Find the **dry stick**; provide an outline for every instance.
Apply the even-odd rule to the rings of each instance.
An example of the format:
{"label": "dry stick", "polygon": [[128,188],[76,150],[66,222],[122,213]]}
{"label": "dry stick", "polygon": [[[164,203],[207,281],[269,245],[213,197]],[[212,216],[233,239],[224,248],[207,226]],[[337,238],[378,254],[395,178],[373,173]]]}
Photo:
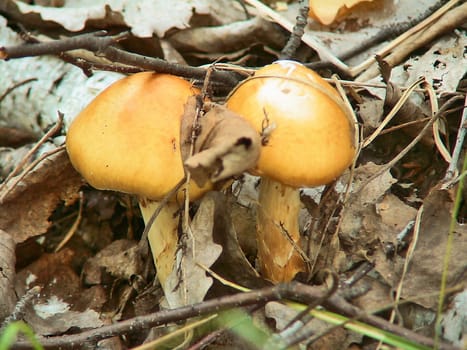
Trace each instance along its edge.
{"label": "dry stick", "polygon": [[[41,344],[46,348],[60,347],[63,349],[75,349],[82,348],[84,343],[93,343],[106,338],[133,332],[194,317],[215,313],[237,307],[262,304],[271,301],[285,299],[289,299],[304,302],[309,302],[317,299],[321,299],[327,292],[326,288],[309,286],[294,282],[289,284],[283,284],[254,291],[221,297],[199,303],[178,308],[159,311],[148,315],[137,317],[77,334],[40,339]],[[18,342],[11,348],[16,349],[30,349],[31,345],[24,342]]]}
{"label": "dry stick", "polygon": [[419,119],[412,121],[404,123],[387,128],[381,131],[380,135],[388,134],[389,133],[402,129],[406,127],[411,126],[418,124],[423,123],[431,119],[431,117],[424,117],[426,118]]}
{"label": "dry stick", "polygon": [[[211,65],[207,70],[201,93],[201,95],[196,97],[196,107],[194,116],[191,127],[190,146],[187,158],[193,156],[195,148],[195,144],[198,136],[199,120],[203,111],[204,102],[207,97],[207,93],[209,86],[210,78],[214,68]],[[195,242],[192,231],[190,227],[189,220],[190,222],[189,213],[189,205],[190,201],[189,194],[189,185],[191,178],[191,173],[188,171],[185,175],[186,180],[185,181],[186,190],[185,195],[185,227],[191,236],[193,243],[193,258],[195,255]],[[185,140],[181,140],[181,142],[185,142]]]}
{"label": "dry stick", "polygon": [[[436,22],[429,26],[421,33],[401,44],[390,54],[384,57],[384,59],[389,65],[394,66],[401,62],[412,52],[424,46],[443,33],[448,32],[461,25],[467,20],[467,2],[451,10],[445,14]],[[366,81],[378,75],[379,71],[375,64],[361,74],[355,81]],[[352,76],[356,75],[360,72],[359,67],[355,67]],[[380,51],[376,54],[386,55],[388,53]],[[438,11],[433,15],[427,21],[432,19],[438,12]],[[445,10],[445,6],[439,10],[440,11]],[[452,3],[452,1],[445,5],[446,6]],[[454,4],[458,2],[455,0]]]}
{"label": "dry stick", "polygon": [[[62,126],[63,122],[63,114],[60,112],[58,112],[58,116],[56,124],[35,144],[33,148],[32,148],[28,152],[18,164],[15,168],[6,178],[3,183],[0,187],[0,193],[8,183],[13,177],[17,175],[27,162],[34,154],[47,140],[58,132],[59,132]],[[14,187],[19,182],[18,178],[15,183],[11,186],[9,190],[0,197],[0,202],[1,204],[5,197]]]}
{"label": "dry stick", "polygon": [[308,12],[309,14],[308,0],[299,0],[299,13],[296,18],[296,23],[290,36],[288,41],[285,46],[282,50],[280,55],[280,59],[292,59],[301,43],[301,39],[305,32],[305,28],[307,24]]}
{"label": "dry stick", "polygon": [[[168,62],[162,59],[145,56],[128,52],[111,46],[128,35],[126,32],[115,36],[104,36],[106,31],[100,31],[95,33],[85,34],[70,38],[45,42],[5,47],[0,47],[0,59],[9,59],[36,56],[47,54],[60,54],[66,51],[77,49],[85,49],[94,52],[96,55],[104,57],[112,61],[148,70],[152,70],[162,73],[166,73],[194,79],[201,80],[206,76],[206,69],[198,67],[187,66]],[[242,77],[233,72],[223,71],[214,71],[211,78],[215,83],[231,87],[235,86]]]}
{"label": "dry stick", "polygon": [[463,111],[461,120],[456,139],[454,150],[452,153],[452,157],[444,178],[442,183],[446,184],[450,183],[454,177],[458,173],[457,164],[463,147],[465,136],[467,132],[467,94],[464,101]]}
{"label": "dry stick", "polygon": [[223,328],[216,330],[208,334],[190,346],[187,350],[195,350],[204,349],[222,335],[227,329],[228,328]]}
{"label": "dry stick", "polygon": [[49,54],[58,54],[62,52],[78,49],[85,49],[97,53],[102,52],[109,46],[114,44],[128,37],[130,33],[126,32],[113,36],[107,36],[107,32],[103,30],[97,32],[84,34],[69,38],[58,40],[53,40],[45,42],[40,42],[7,47],[0,47],[0,59],[6,59],[19,58],[44,55]]}
{"label": "dry stick", "polygon": [[[349,73],[349,69],[347,65],[340,60],[327,48],[316,40],[312,35],[308,33],[304,33],[302,37],[302,41],[316,51],[322,60],[331,62],[335,66],[347,74]],[[244,0],[245,2],[254,7],[258,10],[259,14],[267,20],[271,20],[277,23],[283,27],[290,32],[293,32],[293,28],[294,24],[282,16],[281,16],[273,10],[259,1],[257,0]]]}
{"label": "dry stick", "polygon": [[[199,80],[204,80],[207,73],[206,69],[202,68],[183,65],[174,63],[170,63],[164,60],[131,53],[112,47],[107,47],[103,53],[104,56],[110,60],[147,69],[156,71],[160,73],[166,73],[188,78]],[[233,72],[229,71],[213,71],[211,75],[211,80],[219,84],[222,84],[231,87],[235,86],[241,78]]]}
{"label": "dry stick", "polygon": [[132,74],[144,71],[142,68],[124,65],[125,64],[113,64],[105,63],[90,61],[79,56],[79,54],[69,53],[60,53],[59,56],[62,60],[77,67],[81,69],[86,76],[89,77],[93,75],[93,71],[108,71],[115,72],[123,74]]}
{"label": "dry stick", "polygon": [[[46,348],[77,349],[82,348],[85,343],[93,343],[106,338],[129,333],[198,316],[215,313],[237,307],[242,307],[252,305],[261,305],[268,302],[287,299],[307,304],[319,299],[323,300],[324,296],[328,294],[328,290],[322,287],[310,286],[296,282],[292,282],[249,292],[226,296],[179,308],[160,311],[147,315],[137,317],[77,334],[52,337],[40,339],[41,344]],[[356,317],[363,322],[427,346],[433,346],[433,340],[408,329],[392,324],[377,316],[368,315],[359,308],[354,306],[335,293],[322,302],[324,307],[349,317]],[[11,349],[32,349],[31,344],[24,342],[17,342]],[[459,350],[450,344],[443,343],[439,349],[452,350]]]}

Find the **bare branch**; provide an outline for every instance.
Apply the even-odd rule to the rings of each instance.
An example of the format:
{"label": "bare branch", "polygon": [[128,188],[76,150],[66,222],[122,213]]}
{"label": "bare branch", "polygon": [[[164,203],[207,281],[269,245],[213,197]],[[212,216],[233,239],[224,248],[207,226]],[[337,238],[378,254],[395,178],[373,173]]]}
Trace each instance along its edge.
{"label": "bare branch", "polygon": [[[59,55],[67,61],[77,65],[84,70],[85,74],[89,74],[90,69],[96,68],[103,69],[102,65],[97,65],[90,63],[85,63],[85,60],[80,61],[76,58],[73,59],[63,54],[68,51],[79,49],[85,49],[94,52],[97,56],[104,57],[112,61],[127,65],[126,71],[136,68],[181,76],[188,79],[194,79],[202,82],[206,77],[207,68],[195,67],[171,63],[159,58],[150,57],[124,51],[113,46],[117,42],[126,38],[129,34],[126,32],[113,36],[107,36],[105,31],[98,32],[79,35],[75,37],[45,42],[38,42],[20,45],[5,47],[0,47],[0,59],[6,60],[10,59],[44,55],[51,54]],[[234,72],[230,71],[225,71],[213,70],[211,74],[211,81],[216,85],[220,85],[231,88],[241,80],[241,76]],[[111,64],[109,70],[123,71],[121,67],[115,67]]]}
{"label": "bare branch", "polygon": [[[237,307],[243,307],[253,305],[262,305],[269,301],[282,300],[296,301],[307,304],[317,302],[331,310],[388,331],[432,348],[434,344],[432,339],[391,323],[379,317],[367,314],[359,308],[351,304],[337,294],[329,295],[329,290],[318,286],[311,286],[295,282],[291,282],[244,293],[230,295],[179,308],[160,311],[147,315],[137,317],[77,334],[52,337],[40,339],[41,344],[46,348],[76,349],[82,348],[85,343],[90,344],[106,338],[137,331],[185,319],[222,311]],[[25,342],[18,342],[10,348],[15,349],[31,349],[32,345]],[[452,350],[458,349],[454,346],[444,343],[439,345],[439,349]]]}

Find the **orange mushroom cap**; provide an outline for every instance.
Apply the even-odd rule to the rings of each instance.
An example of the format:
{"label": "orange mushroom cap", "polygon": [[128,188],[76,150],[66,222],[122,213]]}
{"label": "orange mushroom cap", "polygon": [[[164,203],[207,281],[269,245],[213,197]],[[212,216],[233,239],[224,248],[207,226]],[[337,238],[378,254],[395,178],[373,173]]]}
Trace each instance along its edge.
{"label": "orange mushroom cap", "polygon": [[337,91],[313,71],[296,62],[283,60],[259,69],[254,76],[241,83],[233,92],[226,103],[228,107],[251,122],[258,132],[266,131],[270,133],[266,144],[262,149],[259,161],[255,170],[258,175],[265,176],[290,186],[299,187],[323,185],[335,180],[352,162],[355,155],[355,131],[351,117]]}
{"label": "orange mushroom cap", "polygon": [[[161,200],[184,176],[184,172],[180,149],[180,127],[185,103],[189,97],[200,92],[184,79],[172,75],[143,72],[122,79],[113,84],[96,97],[74,120],[68,130],[66,145],[71,162],[78,172],[95,188],[113,190],[134,194],[155,200]],[[208,189],[201,189],[194,184],[190,184],[190,198],[194,200]]]}

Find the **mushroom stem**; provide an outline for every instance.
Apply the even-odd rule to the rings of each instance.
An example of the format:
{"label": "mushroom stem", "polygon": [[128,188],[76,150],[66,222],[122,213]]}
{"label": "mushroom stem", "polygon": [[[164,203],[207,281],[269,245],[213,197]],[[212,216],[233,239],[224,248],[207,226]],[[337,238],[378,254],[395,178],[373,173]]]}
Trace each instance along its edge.
{"label": "mushroom stem", "polygon": [[[148,232],[148,239],[154,262],[157,271],[157,275],[163,289],[165,289],[165,282],[172,271],[174,265],[178,239],[178,232],[179,218],[178,213],[180,209],[176,202],[168,202],[162,208]],[[161,202],[144,199],[139,199],[139,205],[145,224],[147,224],[154,212],[158,207]]]}
{"label": "mushroom stem", "polygon": [[292,280],[297,273],[305,270],[305,263],[299,251],[300,247],[300,237],[298,220],[301,204],[298,189],[264,177],[262,177],[259,195],[259,206],[257,212],[257,227],[258,257],[261,271],[264,277],[275,283],[282,282],[286,282]]}

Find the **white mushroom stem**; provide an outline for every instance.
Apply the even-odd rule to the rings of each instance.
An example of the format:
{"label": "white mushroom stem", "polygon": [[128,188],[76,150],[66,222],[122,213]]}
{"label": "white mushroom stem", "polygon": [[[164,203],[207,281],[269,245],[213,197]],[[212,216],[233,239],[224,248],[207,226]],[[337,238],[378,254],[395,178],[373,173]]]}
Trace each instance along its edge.
{"label": "white mushroom stem", "polygon": [[259,198],[259,202],[257,212],[257,228],[258,256],[261,271],[264,277],[276,283],[289,281],[293,279],[296,274],[301,271],[305,271],[305,264],[300,252],[300,239],[299,226],[298,222],[301,205],[298,189],[288,186],[276,181],[266,178],[262,178],[260,187]]}
{"label": "white mushroom stem", "polygon": [[[165,289],[165,283],[169,275],[172,271],[174,265],[178,239],[179,212],[180,208],[176,202],[167,202],[161,209],[148,232],[148,240],[157,272],[157,275],[163,289]],[[155,211],[159,206],[160,202],[148,200],[140,199],[139,205],[145,224],[150,220]]]}

